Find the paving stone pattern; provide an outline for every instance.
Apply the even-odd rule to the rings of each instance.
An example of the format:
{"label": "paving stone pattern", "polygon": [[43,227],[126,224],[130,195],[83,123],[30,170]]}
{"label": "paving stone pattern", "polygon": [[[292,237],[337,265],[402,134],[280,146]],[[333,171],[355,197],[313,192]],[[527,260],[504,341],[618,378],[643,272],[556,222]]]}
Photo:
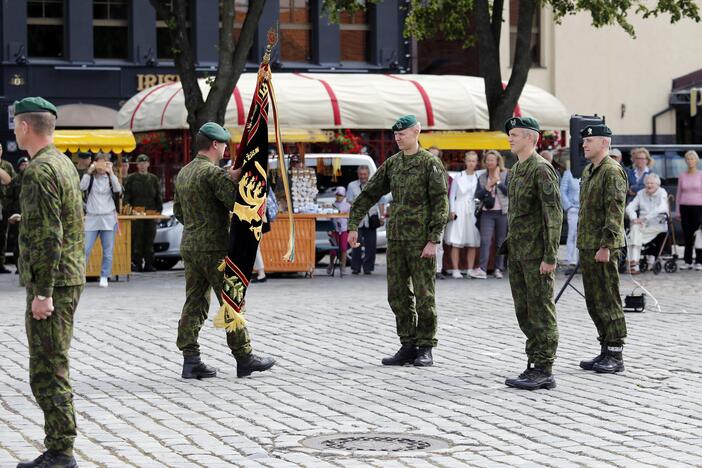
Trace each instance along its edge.
{"label": "paving stone pattern", "polygon": [[[251,287],[248,296],[249,320],[255,352],[273,355],[279,363],[270,371],[239,380],[222,332],[207,322],[201,336],[203,359],[220,370],[217,378],[201,381],[180,379],[181,357],[175,345],[177,323],[184,298],[183,270],[133,275],[131,281],[112,283],[106,291],[89,282],[78,309],[71,355],[71,370],[79,428],[76,451],[80,466],[187,467],[191,466],[302,467],[617,466],[702,466],[702,271],[640,276],[640,281],[660,302],[661,310],[627,315],[630,338],[625,349],[626,371],[623,375],[600,375],[578,369],[578,360],[598,354],[595,332],[582,299],[574,291],[567,291],[558,306],[561,339],[554,371],[559,387],[550,391],[526,392],[504,387],[504,379],[525,369],[524,340],[515,320],[507,279],[438,281],[439,347],[435,349],[434,368],[382,367],[379,360],[398,348],[393,316],[386,302],[384,265],[371,276],[326,277],[320,269],[316,278],[277,278]],[[13,274],[0,276],[0,354],[0,467],[13,466],[19,460],[34,458],[43,447],[42,416],[28,385],[28,361],[24,321],[24,293]],[[435,436],[447,441],[449,448],[430,452],[356,454],[335,450],[321,451],[303,446],[303,438],[327,434],[368,432]],[[630,291],[634,285],[624,277],[621,291]]]}

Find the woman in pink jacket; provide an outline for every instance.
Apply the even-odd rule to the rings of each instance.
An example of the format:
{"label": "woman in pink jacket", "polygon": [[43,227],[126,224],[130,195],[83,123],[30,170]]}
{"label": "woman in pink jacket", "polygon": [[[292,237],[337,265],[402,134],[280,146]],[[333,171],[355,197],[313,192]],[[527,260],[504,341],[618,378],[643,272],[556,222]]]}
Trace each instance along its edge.
{"label": "woman in pink jacket", "polygon": [[[684,263],[679,269],[692,269],[692,252],[695,241],[695,234],[702,224],[702,174],[697,167],[699,156],[695,151],[689,151],[684,155],[687,166],[687,171],[679,175],[676,200],[676,206],[677,218],[681,220],[684,236],[685,245],[684,252]],[[696,249],[694,270],[702,271],[702,249]]]}

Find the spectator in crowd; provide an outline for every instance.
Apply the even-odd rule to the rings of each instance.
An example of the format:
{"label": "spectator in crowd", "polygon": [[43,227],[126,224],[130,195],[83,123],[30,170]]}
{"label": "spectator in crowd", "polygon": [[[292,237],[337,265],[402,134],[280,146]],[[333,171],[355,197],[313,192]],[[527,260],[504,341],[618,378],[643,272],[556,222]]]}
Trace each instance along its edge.
{"label": "spectator in crowd", "polygon": [[[680,269],[692,269],[692,251],[695,244],[695,234],[700,228],[702,224],[702,173],[697,168],[699,157],[695,151],[689,151],[684,155],[687,171],[679,174],[676,201],[676,217],[681,220],[685,240],[684,257],[684,262]],[[702,271],[702,249],[695,249],[695,269]]]}
{"label": "spectator in crowd", "polygon": [[109,160],[109,154],[103,153],[98,153],[95,158],[95,162],[90,166],[80,182],[80,188],[85,194],[86,206],[85,229],[85,246],[86,264],[89,260],[91,251],[96,239],[100,237],[103,253],[99,285],[104,288],[108,287],[108,277],[111,275],[115,233],[117,226],[117,205],[115,201],[115,194],[121,193],[122,189],[118,179],[114,174],[112,164]]}
{"label": "spectator in crowd", "polygon": [[[363,218],[358,228],[360,246],[352,249],[351,258],[351,269],[353,274],[360,274],[362,268],[364,274],[371,274],[375,265],[377,238],[377,230],[384,222],[384,218],[381,204],[374,204]],[[346,201],[351,204],[359,195],[367,183],[370,175],[369,167],[365,165],[360,165],[357,170],[357,175],[358,179],[349,183],[346,193]]]}
{"label": "spectator in crowd", "polygon": [[[345,272],[348,244],[348,219],[344,217],[340,218],[334,218],[334,226],[335,230],[331,234],[339,248],[340,258],[340,265],[341,277]],[[346,189],[343,187],[337,187],[335,193],[336,199],[333,205],[340,213],[349,213],[351,206],[346,197]],[[330,263],[327,269],[328,274],[332,273],[334,261],[334,253],[330,253]]]}
{"label": "spectator in crowd", "polygon": [[121,159],[121,164],[119,170],[120,176],[123,181],[129,176],[129,174],[130,160],[128,155],[123,155]]}
{"label": "spectator in crowd", "polygon": [[553,154],[552,152],[548,150],[545,150],[540,153],[540,156],[547,160],[550,164],[553,164]]}
{"label": "spectator in crowd", "polygon": [[[488,150],[483,157],[483,166],[487,171],[479,176],[476,197],[482,204],[479,226],[480,236],[480,266],[469,274],[471,278],[482,279],[487,279],[487,268],[491,250],[493,236],[496,232],[496,249],[504,242],[507,232],[508,188],[508,175],[505,169],[502,155],[494,150]],[[504,256],[496,254],[496,258],[494,274],[495,278],[499,279],[503,278],[504,262]]]}
{"label": "spectator in crowd", "polygon": [[[630,221],[630,228],[628,238],[628,259],[630,263],[632,275],[640,273],[639,264],[643,245],[652,242],[649,252],[658,252],[667,230],[667,219],[668,207],[667,192],[661,186],[661,181],[659,176],[653,173],[646,176],[644,182],[645,186],[644,190],[639,191],[632,201],[626,206],[626,213]],[[653,265],[656,256],[649,254],[647,258],[648,265]]]}
{"label": "spectator in crowd", "polygon": [[478,156],[476,152],[470,151],[465,154],[465,170],[460,173],[453,179],[449,193],[449,222],[447,226],[444,240],[451,248],[452,278],[459,279],[463,277],[459,268],[459,257],[460,249],[467,248],[467,262],[469,275],[474,272],[476,253],[480,245],[480,234],[476,226],[475,207],[475,195],[478,184],[478,177],[476,173],[478,162]]}
{"label": "spectator in crowd", "polygon": [[620,150],[616,148],[610,148],[609,154],[611,158],[618,162],[620,165],[622,162],[622,154]]}
{"label": "spectator in crowd", "polygon": [[[8,210],[9,206],[9,201],[7,197],[7,191],[12,178],[15,178],[15,173],[14,168],[10,162],[2,159],[3,149],[2,145],[0,143],[0,169],[4,172],[3,177],[4,181],[0,179],[0,266],[0,274],[11,273],[5,266],[5,254],[7,245],[8,221],[10,214]],[[8,176],[10,180],[6,180]]]}
{"label": "spectator in crowd", "polygon": [[638,192],[644,188],[644,180],[645,176],[652,172],[652,167],[654,162],[648,150],[642,147],[636,148],[631,151],[632,167],[627,170],[629,189],[627,193],[629,202]]}
{"label": "spectator in crowd", "polygon": [[566,275],[572,273],[571,267],[574,268],[578,262],[578,250],[576,246],[578,218],[580,203],[579,204],[580,184],[580,178],[575,178],[569,168],[564,173],[560,181],[561,202],[567,219],[568,230],[567,237],[566,263],[570,268],[566,271]]}
{"label": "spectator in crowd", "polygon": [[20,200],[22,180],[24,175],[24,172],[29,163],[28,157],[20,157],[17,163],[18,167],[17,175],[15,176],[7,189],[7,196],[9,204],[8,208],[9,212],[8,222],[9,224],[9,231],[11,235],[15,240],[13,251],[13,256],[15,260],[16,269],[15,274],[19,274],[19,244],[18,240],[19,228],[18,224],[21,219]]}

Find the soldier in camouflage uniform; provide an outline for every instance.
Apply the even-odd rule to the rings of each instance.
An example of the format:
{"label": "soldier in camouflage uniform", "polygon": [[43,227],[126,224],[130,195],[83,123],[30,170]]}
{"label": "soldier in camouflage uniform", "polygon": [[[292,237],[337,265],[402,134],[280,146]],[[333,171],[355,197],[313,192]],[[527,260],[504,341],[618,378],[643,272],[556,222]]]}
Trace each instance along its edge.
{"label": "soldier in camouflage uniform", "polygon": [[448,203],[446,173],[440,160],[419,146],[418,137],[422,127],[413,115],[400,117],[392,127],[400,152],[388,158],[368,182],[354,202],[349,217],[349,245],[357,247],[358,225],[370,208],[386,193],[393,192],[392,214],[387,226],[388,247],[387,252],[388,301],[396,319],[396,329],[402,346],[395,355],[382,360],[383,365],[401,365],[412,363],[416,366],[429,366],[433,364],[432,349],[437,343],[436,336],[437,318],[435,303],[435,283],[436,251],[443,230],[448,220]]}
{"label": "soldier in camouflage uniform", "polygon": [[[201,127],[195,139],[195,146],[199,154],[180,171],[176,179],[174,203],[174,215],[184,226],[180,250],[185,266],[186,298],[178,328],[177,346],[182,351],[184,358],[182,378],[207,378],[216,376],[216,370],[201,361],[198,340],[199,332],[208,315],[211,289],[215,292],[220,305],[224,274],[218,268],[227,253],[230,210],[234,207],[237,186],[234,180],[239,180],[240,170],[230,169],[229,174],[217,165],[222,158],[227,144],[231,138],[230,133],[216,123],[208,122]],[[248,330],[244,328],[227,333],[227,343],[237,362],[237,375],[241,377],[249,375],[255,371],[264,371],[272,367],[275,362],[272,358],[255,356],[252,352]]]}
{"label": "soldier in camouflage uniform", "polygon": [[530,390],[556,387],[556,382],[551,372],[558,343],[558,333],[555,304],[553,298],[555,269],[563,215],[557,175],[550,163],[536,152],[540,128],[536,119],[530,117],[516,118],[507,120],[505,126],[512,152],[518,157],[518,161],[511,169],[509,187],[508,235],[504,245],[509,257],[509,279],[518,323],[526,338],[526,351],[528,362],[526,371],[516,378],[505,379],[506,386]]}
{"label": "soldier in camouflage uniform", "polygon": [[79,178],[80,181],[83,176],[88,173],[88,170],[93,161],[93,155],[88,152],[78,152],[78,159],[76,167]]}
{"label": "soldier in camouflage uniform", "polygon": [[68,354],[72,336],[74,315],[85,281],[85,266],[82,198],[75,167],[70,159],[56,149],[52,144],[57,112],[52,104],[41,98],[26,98],[15,103],[14,131],[19,148],[27,151],[32,160],[24,172],[20,202],[21,208],[21,219],[19,236],[21,277],[27,290],[26,327],[30,360],[29,368],[31,389],[44,414],[46,436],[44,443],[47,450],[33,462],[19,463],[18,468],[43,467],[77,467],[72,453],[76,431],[72,390],[69,378]]}
{"label": "soldier in camouflage uniform", "polygon": [[587,309],[597,329],[601,350],[600,354],[593,359],[580,362],[580,367],[587,370],[594,370],[599,373],[613,373],[624,371],[622,352],[627,330],[619,290],[619,277],[618,266],[621,249],[625,245],[624,220],[627,185],[627,177],[622,166],[608,155],[612,132],[606,125],[593,125],[586,128],[581,132],[585,157],[591,162],[583,170],[581,183],[577,246],[580,252],[580,265],[582,270]]}
{"label": "soldier in camouflage uniform", "polygon": [[[0,269],[0,274],[6,274],[11,272],[5,266],[5,255],[7,247],[8,223],[8,219],[10,215],[9,209],[10,201],[8,195],[8,185],[0,184]],[[11,178],[15,178],[15,172],[11,163],[5,160],[2,160],[3,149],[0,143],[0,169],[4,170]]]}
{"label": "soldier in camouflage uniform", "polygon": [[[127,177],[124,184],[124,204],[143,207],[147,210],[153,210],[161,212],[163,207],[160,182],[157,176],[148,172],[149,166],[149,159],[147,155],[141,153],[137,158],[137,164],[138,172],[132,174]],[[144,271],[151,272],[155,271],[154,265],[154,241],[156,233],[156,222],[152,220],[139,220],[132,223],[132,261],[137,271]]]}

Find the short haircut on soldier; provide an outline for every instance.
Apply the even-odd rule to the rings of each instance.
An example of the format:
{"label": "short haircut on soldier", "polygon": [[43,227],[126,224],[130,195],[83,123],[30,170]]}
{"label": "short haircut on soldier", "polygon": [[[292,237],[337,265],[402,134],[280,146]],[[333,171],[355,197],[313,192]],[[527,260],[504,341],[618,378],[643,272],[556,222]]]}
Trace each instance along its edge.
{"label": "short haircut on soldier", "polygon": [[56,123],[56,116],[48,112],[31,112],[27,113],[23,113],[16,116],[18,120],[26,122],[35,133],[41,135],[50,136],[54,134]]}
{"label": "short haircut on soldier", "polygon": [[204,151],[208,150],[211,146],[213,141],[206,136],[201,133],[197,133],[195,137],[195,147],[196,151]]}
{"label": "short haircut on soldier", "polygon": [[530,135],[532,141],[535,146],[538,144],[539,138],[539,132],[531,129],[523,128],[521,129],[524,131],[524,135]]}

